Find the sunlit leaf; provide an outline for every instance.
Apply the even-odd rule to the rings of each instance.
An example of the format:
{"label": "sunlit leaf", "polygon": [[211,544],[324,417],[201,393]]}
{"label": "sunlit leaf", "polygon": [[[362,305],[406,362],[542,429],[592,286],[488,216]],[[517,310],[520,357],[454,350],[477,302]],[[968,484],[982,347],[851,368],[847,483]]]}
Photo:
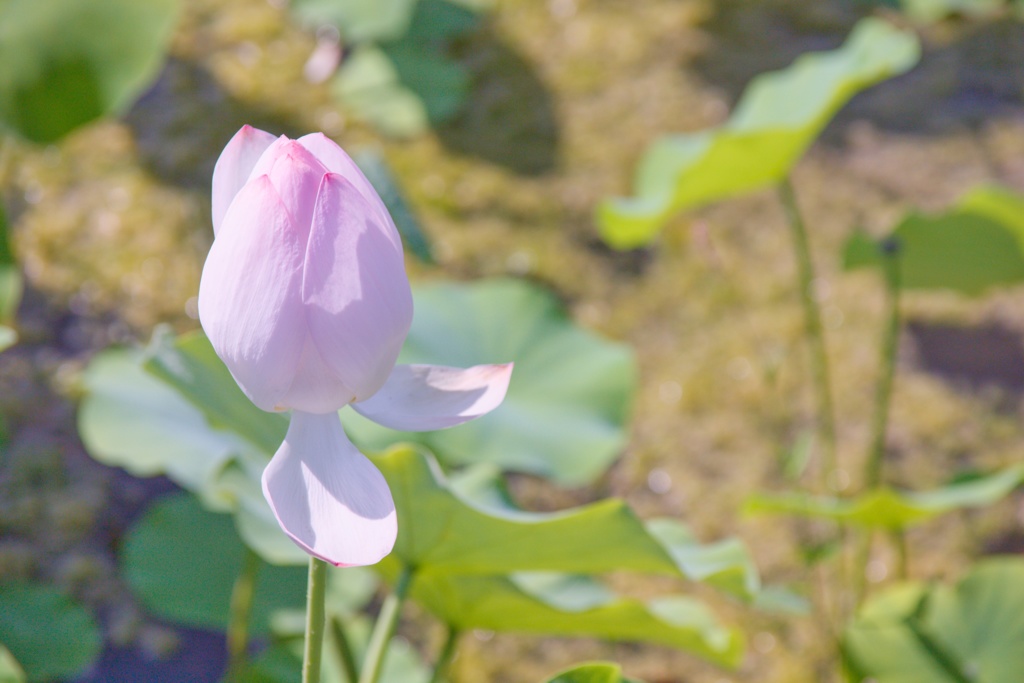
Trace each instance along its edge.
{"label": "sunlit leaf", "polygon": [[614,641],[633,641],[660,644],[689,652],[724,666],[737,666],[743,653],[743,636],[738,630],[724,626],[705,605],[695,598],[677,595],[657,598],[646,602],[617,596],[591,577],[553,573],[519,573],[506,577],[472,577],[433,575],[416,578],[412,590],[413,597],[445,623],[461,631],[475,629],[554,636],[596,637]]}
{"label": "sunlit leaf", "polygon": [[917,21],[926,22],[934,22],[954,14],[975,18],[981,18],[995,15],[1001,10],[1007,7],[1007,0],[900,0],[900,4],[908,16]]}
{"label": "sunlit leaf", "polygon": [[402,83],[396,66],[387,54],[377,46],[368,45],[356,49],[343,63],[333,83],[333,89],[336,96],[357,118],[371,124],[384,134],[400,138],[414,137],[429,128],[429,118],[425,104],[409,87]]}
{"label": "sunlit leaf", "polygon": [[78,126],[103,116],[124,111],[153,79],[161,65],[177,16],[178,0],[7,0],[0,4],[0,124],[32,141],[46,143],[55,141]]}
{"label": "sunlit leaf", "polygon": [[907,289],[949,289],[968,295],[979,295],[992,288],[1024,282],[1024,197],[1000,188],[982,187],[966,195],[948,212],[937,215],[909,214],[896,226],[888,237],[878,242],[859,230],[848,241],[844,250],[844,266],[848,269],[870,266],[879,268],[887,257],[894,259],[898,269],[900,287]]}
{"label": "sunlit leaf", "polygon": [[34,683],[72,677],[92,664],[102,651],[102,639],[99,629],[89,612],[62,592],[47,586],[23,583],[0,583],[0,641],[23,669],[27,680]]}
{"label": "sunlit leaf", "polygon": [[515,361],[509,393],[500,407],[487,416],[458,427],[437,432],[397,434],[373,424],[352,411],[342,411],[343,420],[355,441],[366,448],[378,451],[399,440],[425,443],[445,464],[494,463],[503,468],[541,475],[566,485],[584,485],[602,474],[625,445],[625,430],[636,382],[635,361],[628,347],[607,341],[573,324],[552,295],[535,285],[513,280],[495,280],[466,284],[442,284],[415,288],[415,318],[399,362],[419,362],[458,366]]}
{"label": "sunlit leaf", "polygon": [[21,667],[7,649],[0,643],[0,683],[26,683],[26,677],[24,672]]}
{"label": "sunlit leaf", "polygon": [[17,340],[17,333],[11,325],[15,318],[22,294],[22,278],[11,248],[5,211],[0,202],[0,351],[14,344]]}
{"label": "sunlit leaf", "polygon": [[623,676],[619,665],[605,662],[593,662],[577,665],[570,669],[563,671],[546,681],[546,683],[641,683],[633,679],[628,679]]}
{"label": "sunlit leaf", "polygon": [[915,36],[879,19],[862,19],[843,46],[837,50],[803,55],[786,70],[760,75],[748,87],[730,119],[718,129],[661,138],[648,149],[639,165],[632,198],[606,200],[598,207],[597,219],[603,240],[616,249],[640,247],[653,239],[666,220],[675,212],[778,183],[783,180],[838,109],[856,93],[880,81],[907,71],[918,61],[920,49]]}
{"label": "sunlit leaf", "polygon": [[1019,680],[1024,666],[1024,564],[1018,557],[981,560],[956,586],[930,586],[920,583],[898,585],[871,599],[845,631],[843,642],[844,651],[852,667],[861,677],[883,683],[904,683],[915,681],[934,683],[963,683],[968,680],[989,683],[1013,683]]}
{"label": "sunlit leaf", "polygon": [[[190,494],[176,494],[157,501],[129,531],[121,553],[121,570],[133,591],[148,609],[160,617],[192,626],[211,628],[226,628],[232,588],[243,567],[245,550],[229,516],[206,511]],[[281,607],[298,607],[305,604],[306,572],[302,567],[275,567],[261,562],[257,574],[250,626],[254,633],[267,633],[270,614]]]}
{"label": "sunlit leaf", "polygon": [[854,498],[840,498],[794,493],[756,496],[747,501],[746,511],[753,514],[772,513],[831,519],[866,527],[899,529],[921,523],[952,510],[990,505],[1002,499],[1024,482],[1024,465],[1017,465],[997,473],[950,484],[934,490],[922,492],[899,491],[887,488],[875,489]]}

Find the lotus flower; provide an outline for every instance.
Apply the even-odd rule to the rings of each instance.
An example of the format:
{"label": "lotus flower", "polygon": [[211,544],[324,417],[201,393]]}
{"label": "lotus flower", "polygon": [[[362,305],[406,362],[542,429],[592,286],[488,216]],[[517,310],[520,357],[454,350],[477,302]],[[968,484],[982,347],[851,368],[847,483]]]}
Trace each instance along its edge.
{"label": "lotus flower", "polygon": [[346,406],[385,426],[404,431],[423,431],[451,427],[489,412],[503,402],[512,365],[487,365],[464,369],[425,365],[395,365],[413,318],[412,296],[405,272],[400,237],[381,199],[347,154],[321,133],[293,140],[245,126],[231,139],[219,158],[213,176],[212,209],[215,238],[203,270],[199,295],[199,318],[213,346],[245,394],[263,411],[293,411],[285,440],[262,474],[263,492],[283,530],[308,553],[339,566],[374,564],[391,551],[398,533],[395,506],[383,475],[347,438],[336,412]]}

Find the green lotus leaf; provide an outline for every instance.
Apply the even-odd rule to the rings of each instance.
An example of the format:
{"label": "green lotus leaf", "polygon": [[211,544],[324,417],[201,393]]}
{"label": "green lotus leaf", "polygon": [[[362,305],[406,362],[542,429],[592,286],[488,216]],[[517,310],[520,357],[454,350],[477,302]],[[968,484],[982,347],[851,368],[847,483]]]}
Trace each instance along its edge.
{"label": "green lotus leaf", "polygon": [[75,128],[103,116],[123,112],[156,76],[161,65],[176,22],[178,0],[45,0],[7,0],[0,4],[0,125],[34,142],[43,143],[54,142]]}
{"label": "green lotus leaf", "polygon": [[848,662],[859,678],[875,680],[879,683],[904,683],[912,681],[935,683],[962,683],[969,681],[988,683],[1012,683],[1019,680],[1024,667],[1024,565],[1018,557],[984,559],[975,565],[964,579],[953,586],[912,583],[895,586],[870,599],[846,629],[843,638],[843,649]]}
{"label": "green lotus leaf", "polygon": [[920,47],[914,35],[877,18],[866,18],[856,26],[845,44],[837,50],[802,55],[786,70],[760,75],[748,86],[730,119],[722,127],[691,134],[668,136],[653,143],[638,166],[633,198],[605,200],[597,208],[597,220],[602,238],[615,249],[634,248],[649,243],[673,213],[782,182],[835,113],[858,91],[911,69],[919,59]]}
{"label": "green lotus leaf", "polygon": [[[0,583],[0,642],[7,651],[6,655],[0,662],[0,681],[4,675],[13,681],[26,680],[32,683],[71,678],[94,663],[101,653],[103,641],[99,628],[88,611],[61,591],[48,586],[24,583]],[[18,664],[24,673],[24,679],[18,679]],[[11,656],[17,664],[10,664]]]}
{"label": "green lotus leaf", "polygon": [[795,493],[755,496],[746,502],[745,511],[752,514],[790,514],[803,517],[824,518],[870,528],[901,529],[930,520],[940,515],[957,509],[987,506],[999,501],[1019,486],[1024,479],[1024,465],[1017,465],[996,473],[950,484],[934,490],[922,492],[899,491],[888,488],[874,489],[854,498],[841,498]]}
{"label": "green lotus leaf", "polygon": [[24,672],[19,664],[4,646],[0,644],[0,683],[26,683],[26,677]]}
{"label": "green lotus leaf", "polygon": [[579,665],[561,672],[548,680],[546,683],[641,683],[633,679],[623,677],[620,666],[614,663],[598,662],[592,662]]}

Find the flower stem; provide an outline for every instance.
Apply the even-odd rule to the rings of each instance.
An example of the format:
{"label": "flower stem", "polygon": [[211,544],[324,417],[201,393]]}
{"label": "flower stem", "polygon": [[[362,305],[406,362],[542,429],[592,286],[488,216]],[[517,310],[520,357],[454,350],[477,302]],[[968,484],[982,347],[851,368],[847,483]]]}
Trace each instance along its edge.
{"label": "flower stem", "polygon": [[387,597],[378,616],[367,648],[359,683],[377,683],[381,671],[388,646],[396,628],[402,607],[410,586],[413,573],[411,569],[406,566],[399,577],[394,592]]}
{"label": "flower stem", "polygon": [[902,321],[900,303],[900,273],[898,257],[896,253],[897,246],[894,244],[883,247],[883,262],[885,270],[886,292],[888,309],[886,326],[883,333],[880,354],[880,372],[875,397],[875,413],[873,423],[873,436],[864,472],[865,486],[870,489],[879,486],[883,481],[883,468],[885,457],[885,446],[899,338]]}
{"label": "flower stem", "polygon": [[805,325],[810,342],[812,375],[817,395],[819,432],[823,442],[823,456],[820,475],[823,489],[827,487],[836,470],[836,432],[829,366],[820,309],[814,294],[815,273],[811,257],[806,226],[798,206],[791,180],[787,177],[779,185],[779,196],[787,217],[798,263],[798,286],[804,311]]}
{"label": "flower stem", "polygon": [[357,683],[359,675],[355,655],[343,626],[337,616],[330,618],[331,636],[336,650],[343,667],[343,672],[345,676],[345,683]]}
{"label": "flower stem", "polygon": [[309,568],[307,595],[307,616],[304,653],[302,673],[302,683],[320,683],[321,664],[325,617],[326,562],[311,556]]}
{"label": "flower stem", "polygon": [[226,680],[232,683],[241,683],[243,673],[247,664],[249,637],[249,623],[251,615],[255,583],[261,563],[259,556],[246,546],[241,570],[235,581],[231,596],[229,611],[229,621],[227,629],[228,667]]}
{"label": "flower stem", "polygon": [[441,683],[446,677],[447,671],[455,653],[461,632],[449,625],[446,640],[434,668],[430,683]]}

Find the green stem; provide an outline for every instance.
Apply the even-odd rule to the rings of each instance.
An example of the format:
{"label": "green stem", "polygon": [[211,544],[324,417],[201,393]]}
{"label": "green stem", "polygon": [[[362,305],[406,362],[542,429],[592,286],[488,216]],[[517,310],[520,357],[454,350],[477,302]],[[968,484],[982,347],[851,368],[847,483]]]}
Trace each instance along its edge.
{"label": "green stem", "polygon": [[387,597],[381,609],[374,627],[365,656],[363,668],[358,683],[377,683],[388,646],[396,628],[402,607],[412,580],[413,572],[409,567],[404,567],[396,585],[394,592]]}
{"label": "green stem", "polygon": [[821,475],[822,487],[826,489],[836,470],[836,449],[837,439],[828,359],[820,309],[813,290],[815,275],[805,223],[799,209],[790,179],[786,178],[779,185],[779,195],[789,224],[798,263],[798,286],[804,311],[805,325],[810,344],[811,356],[811,369],[817,397],[819,430],[823,443],[823,459],[821,465]]}
{"label": "green stem", "polygon": [[229,610],[229,620],[227,628],[228,668],[226,679],[233,683],[242,683],[242,677],[247,665],[249,638],[249,623],[251,615],[256,578],[261,565],[260,557],[250,549],[246,547],[241,571],[235,581],[232,591]]}
{"label": "green stem", "polygon": [[302,673],[302,683],[319,683],[321,671],[322,648],[325,623],[326,562],[311,556],[309,567],[307,597],[307,616],[304,653]]}
{"label": "green stem", "polygon": [[883,333],[880,358],[880,373],[876,389],[872,442],[865,468],[865,485],[870,489],[878,487],[883,481],[883,469],[886,447],[886,439],[899,338],[902,321],[900,303],[900,270],[894,244],[883,248],[888,309],[886,326]]}
{"label": "green stem", "polygon": [[336,616],[331,618],[330,622],[332,641],[342,664],[346,683],[357,683],[359,675],[358,672],[358,667],[351,644],[339,619]]}
{"label": "green stem", "polygon": [[455,653],[461,632],[449,625],[446,640],[434,668],[430,683],[441,683],[446,677],[447,671]]}
{"label": "green stem", "polygon": [[909,554],[906,535],[906,531],[902,528],[891,531],[891,539],[896,549],[897,555],[896,577],[903,581],[909,579]]}

